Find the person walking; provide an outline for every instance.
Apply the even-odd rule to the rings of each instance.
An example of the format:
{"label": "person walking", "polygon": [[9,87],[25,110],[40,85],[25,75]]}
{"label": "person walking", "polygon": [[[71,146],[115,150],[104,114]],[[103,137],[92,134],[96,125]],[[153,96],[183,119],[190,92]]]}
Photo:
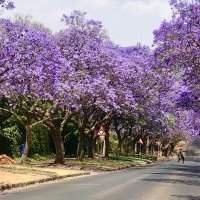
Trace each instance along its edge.
{"label": "person walking", "polygon": [[182,149],[180,149],[178,153],[178,162],[180,162],[182,160],[183,165],[185,160],[185,159]]}
{"label": "person walking", "polygon": [[22,156],[24,152],[25,146],[25,144],[21,144],[20,146],[19,144],[19,150],[20,156]]}

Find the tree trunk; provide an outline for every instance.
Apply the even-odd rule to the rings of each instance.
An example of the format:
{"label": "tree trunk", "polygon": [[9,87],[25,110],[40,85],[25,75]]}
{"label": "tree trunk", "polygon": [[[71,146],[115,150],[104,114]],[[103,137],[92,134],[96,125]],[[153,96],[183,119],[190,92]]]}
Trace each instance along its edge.
{"label": "tree trunk", "polygon": [[105,158],[108,158],[109,156],[109,150],[110,146],[109,139],[109,133],[110,123],[106,123],[108,124],[104,125],[104,130],[106,134],[105,139]]}
{"label": "tree trunk", "polygon": [[138,149],[137,142],[135,139],[134,150],[135,154],[139,153],[138,152]]}
{"label": "tree trunk", "polygon": [[55,163],[62,164],[64,163],[64,144],[63,139],[61,133],[59,129],[55,129],[57,128],[55,126],[51,131],[51,133],[53,140],[56,152],[56,154]]}
{"label": "tree trunk", "polygon": [[129,152],[129,145],[127,139],[123,142],[123,147],[125,155],[128,156]]}
{"label": "tree trunk", "polygon": [[77,151],[77,159],[81,161],[83,159],[84,155],[84,132],[82,129],[79,134],[78,144]]}
{"label": "tree trunk", "polygon": [[158,147],[158,151],[157,156],[160,157],[162,156],[162,144],[159,144]]}
{"label": "tree trunk", "polygon": [[118,134],[117,133],[118,139],[118,155],[121,155],[122,153],[122,139],[120,135]]}
{"label": "tree trunk", "polygon": [[94,158],[95,156],[95,152],[96,140],[93,134],[91,134],[89,143],[88,152],[88,157],[90,158]]}
{"label": "tree trunk", "polygon": [[28,155],[29,154],[32,143],[32,129],[31,125],[27,124],[29,125],[26,125],[25,130],[26,128],[26,138],[24,151],[22,156],[21,161],[22,164],[26,162]]}
{"label": "tree trunk", "polygon": [[105,137],[105,158],[108,158],[109,156],[109,150],[110,146],[109,141],[109,133],[107,133]]}
{"label": "tree trunk", "polygon": [[52,137],[56,153],[55,161],[53,161],[57,164],[63,164],[64,162],[65,149],[64,148],[64,143],[62,135],[61,130],[54,125],[53,121],[49,120],[51,121],[46,121],[45,124],[49,129]]}
{"label": "tree trunk", "polygon": [[118,140],[118,155],[122,155],[122,140]]}
{"label": "tree trunk", "polygon": [[142,149],[143,151],[142,145],[143,144],[139,143],[139,154],[142,155]]}
{"label": "tree trunk", "polygon": [[146,142],[146,154],[148,155],[150,151],[150,148],[149,150],[150,146],[150,141],[148,136],[147,135]]}

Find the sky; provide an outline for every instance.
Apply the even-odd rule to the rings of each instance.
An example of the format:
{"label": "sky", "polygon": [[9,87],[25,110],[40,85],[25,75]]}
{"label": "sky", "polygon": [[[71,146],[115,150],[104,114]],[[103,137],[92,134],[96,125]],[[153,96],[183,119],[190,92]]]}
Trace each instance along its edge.
{"label": "sky", "polygon": [[102,21],[102,22],[112,41],[122,46],[129,46],[137,44],[139,42],[145,45],[151,46],[153,41],[153,30],[159,28],[160,23],[165,19],[170,19],[171,15],[171,10],[169,5],[168,0],[14,0],[16,8],[11,11],[7,11],[3,13],[3,16],[8,17],[13,17],[16,15],[26,16],[30,16],[33,20],[41,23],[48,27],[55,32],[58,31],[64,27],[64,24],[60,20],[63,14],[70,14],[74,10],[79,10],[87,12],[87,17],[90,18]]}

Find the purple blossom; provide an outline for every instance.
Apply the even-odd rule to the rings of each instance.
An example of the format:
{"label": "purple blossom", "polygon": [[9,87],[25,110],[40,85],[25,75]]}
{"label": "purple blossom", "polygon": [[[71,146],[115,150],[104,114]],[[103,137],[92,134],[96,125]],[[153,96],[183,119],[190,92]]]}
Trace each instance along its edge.
{"label": "purple blossom", "polygon": [[0,7],[4,8],[8,10],[13,9],[15,8],[14,3],[13,1],[5,0],[0,0]]}

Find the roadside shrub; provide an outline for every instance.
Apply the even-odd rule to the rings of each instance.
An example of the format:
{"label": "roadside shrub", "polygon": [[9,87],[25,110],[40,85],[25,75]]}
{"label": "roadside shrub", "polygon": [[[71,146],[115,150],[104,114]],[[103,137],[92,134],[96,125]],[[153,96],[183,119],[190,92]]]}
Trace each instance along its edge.
{"label": "roadside shrub", "polygon": [[4,129],[0,130],[0,154],[4,154],[8,155],[12,157],[16,157],[19,156],[18,146],[21,136],[21,135],[17,127],[15,126],[11,126],[13,127],[2,128]]}
{"label": "roadside shrub", "polygon": [[38,127],[34,127],[32,131],[32,144],[30,152],[30,157],[34,156],[32,155],[36,155],[45,156],[51,154],[53,151],[53,147],[51,139],[49,136],[49,133],[47,129],[41,126],[36,126]]}

